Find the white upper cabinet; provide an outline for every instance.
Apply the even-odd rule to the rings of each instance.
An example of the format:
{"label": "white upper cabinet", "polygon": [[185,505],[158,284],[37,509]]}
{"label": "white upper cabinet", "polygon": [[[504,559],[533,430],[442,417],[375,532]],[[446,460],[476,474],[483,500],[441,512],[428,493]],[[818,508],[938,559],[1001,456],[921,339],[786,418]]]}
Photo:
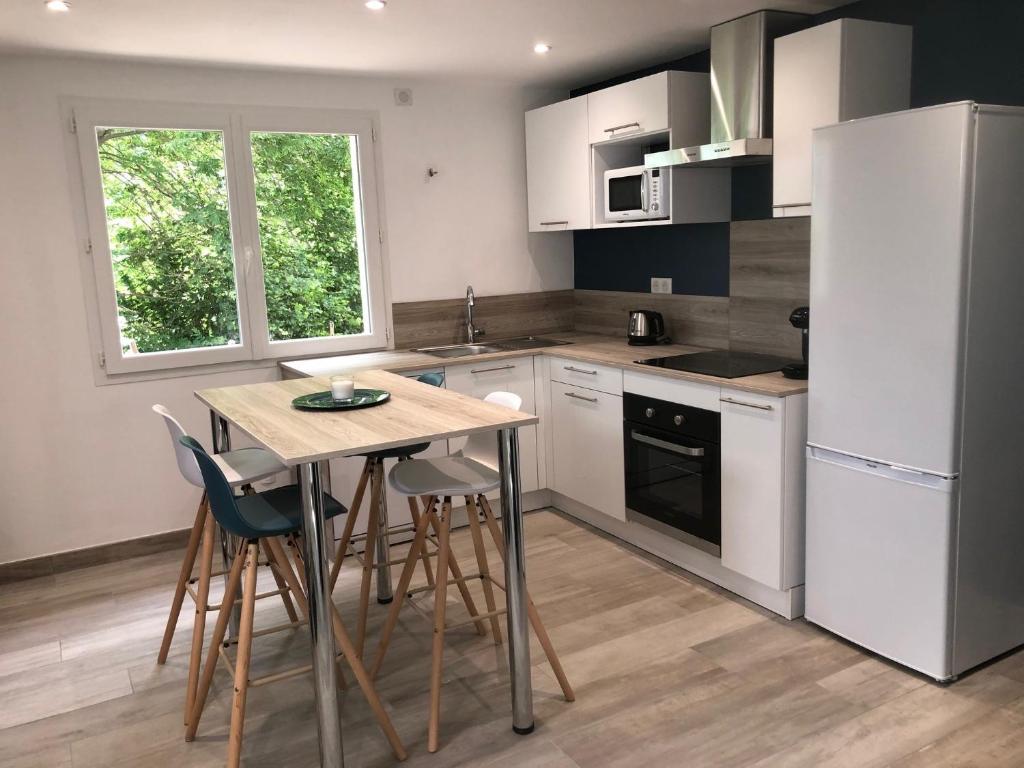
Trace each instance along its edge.
{"label": "white upper cabinet", "polygon": [[633,134],[672,131],[671,146],[676,147],[705,143],[709,138],[710,109],[709,104],[709,76],[705,73],[666,71],[593,92],[589,96],[589,143],[593,144],[622,138]]}
{"label": "white upper cabinet", "polygon": [[775,39],[774,61],[773,176],[773,207],[775,216],[809,215],[811,211],[811,149],[813,129],[847,120],[909,108],[912,37],[912,27],[851,19],[841,19]]}
{"label": "white upper cabinet", "polygon": [[668,70],[526,112],[527,185],[529,230],[535,232],[585,229],[597,226],[632,226],[730,220],[730,177],[728,169],[688,169],[684,176],[674,169],[666,177],[672,203],[667,217],[623,223],[605,222],[603,182],[606,169],[641,165],[650,144],[681,148],[709,141],[710,107],[709,74]]}
{"label": "white upper cabinet", "polygon": [[669,126],[668,91],[668,73],[664,72],[593,92],[590,96],[589,107],[590,118],[589,143],[596,143],[622,137],[629,134],[668,130]]}
{"label": "white upper cabinet", "polygon": [[527,182],[529,231],[552,231],[590,228],[590,155],[588,135],[588,96],[582,96],[526,112],[526,128]]}

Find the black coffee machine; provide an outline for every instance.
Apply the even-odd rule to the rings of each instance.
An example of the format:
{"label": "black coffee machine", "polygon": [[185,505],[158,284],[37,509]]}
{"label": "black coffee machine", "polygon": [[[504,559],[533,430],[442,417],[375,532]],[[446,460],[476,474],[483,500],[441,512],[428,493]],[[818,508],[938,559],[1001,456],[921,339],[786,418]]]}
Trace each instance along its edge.
{"label": "black coffee machine", "polygon": [[796,328],[801,329],[802,341],[802,351],[803,363],[793,363],[786,366],[781,371],[786,378],[804,380],[808,379],[808,355],[809,333],[809,307],[800,307],[793,310],[789,318],[790,323]]}

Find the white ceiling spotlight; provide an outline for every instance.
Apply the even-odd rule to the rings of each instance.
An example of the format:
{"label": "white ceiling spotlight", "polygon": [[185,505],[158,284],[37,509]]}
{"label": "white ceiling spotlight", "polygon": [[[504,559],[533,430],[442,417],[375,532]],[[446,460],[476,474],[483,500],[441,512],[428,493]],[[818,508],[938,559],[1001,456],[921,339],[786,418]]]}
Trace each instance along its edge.
{"label": "white ceiling spotlight", "polygon": [[70,2],[67,0],[45,0],[44,5],[49,11],[58,12],[68,12],[70,9]]}
{"label": "white ceiling spotlight", "polygon": [[386,0],[366,0],[365,5],[369,10],[379,11],[384,9],[386,5]]}
{"label": "white ceiling spotlight", "polygon": [[534,45],[533,49],[535,53],[540,54],[545,54],[550,51],[552,46],[549,43],[539,42]]}

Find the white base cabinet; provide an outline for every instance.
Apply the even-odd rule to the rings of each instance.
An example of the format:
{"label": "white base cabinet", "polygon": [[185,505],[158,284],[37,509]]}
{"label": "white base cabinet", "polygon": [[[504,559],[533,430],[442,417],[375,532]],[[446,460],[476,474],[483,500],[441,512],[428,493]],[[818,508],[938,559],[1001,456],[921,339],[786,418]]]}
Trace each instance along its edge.
{"label": "white base cabinet", "polygon": [[[465,364],[445,367],[445,384],[448,389],[480,399],[495,391],[505,391],[514,393],[522,398],[522,410],[529,413],[536,413],[536,403],[534,383],[534,359],[530,357],[507,360]],[[519,428],[521,490],[529,492],[539,489],[537,455],[537,425]],[[454,453],[462,448],[466,438],[448,440],[450,453]],[[495,491],[492,497],[497,498],[499,492]]]}
{"label": "white base cabinet", "polygon": [[550,483],[552,490],[620,521],[625,521],[622,397],[552,380],[551,385],[550,423],[552,452]]}
{"label": "white base cabinet", "polygon": [[804,539],[804,498],[806,426],[806,395],[776,398],[723,389],[721,400],[721,490],[722,526],[721,562],[723,566],[776,589],[788,589],[803,583]]}

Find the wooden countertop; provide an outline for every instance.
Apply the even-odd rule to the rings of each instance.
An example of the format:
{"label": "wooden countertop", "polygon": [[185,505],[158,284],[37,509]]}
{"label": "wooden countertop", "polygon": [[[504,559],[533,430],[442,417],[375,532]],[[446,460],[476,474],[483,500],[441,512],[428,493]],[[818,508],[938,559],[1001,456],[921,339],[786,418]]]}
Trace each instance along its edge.
{"label": "wooden countertop", "polygon": [[730,379],[687,372],[655,368],[637,364],[636,360],[705,351],[706,348],[671,344],[652,347],[629,346],[625,340],[586,334],[564,333],[547,335],[548,338],[572,342],[570,344],[531,350],[492,353],[459,358],[441,358],[413,351],[387,351],[282,362],[280,366],[287,376],[300,377],[351,374],[374,368],[398,372],[442,368],[447,366],[537,355],[552,356],[605,365],[652,375],[698,382],[751,393],[780,397],[807,393],[807,381],[787,379],[778,372]]}
{"label": "wooden countertop", "polygon": [[523,427],[538,423],[538,417],[380,370],[359,371],[354,377],[357,387],[383,389],[391,392],[391,398],[382,405],[350,411],[301,411],[292,407],[291,402],[297,396],[329,389],[329,381],[321,377],[299,378],[273,382],[198,390],[195,396],[212,410],[271,452],[286,466],[364,453],[510,427]]}

